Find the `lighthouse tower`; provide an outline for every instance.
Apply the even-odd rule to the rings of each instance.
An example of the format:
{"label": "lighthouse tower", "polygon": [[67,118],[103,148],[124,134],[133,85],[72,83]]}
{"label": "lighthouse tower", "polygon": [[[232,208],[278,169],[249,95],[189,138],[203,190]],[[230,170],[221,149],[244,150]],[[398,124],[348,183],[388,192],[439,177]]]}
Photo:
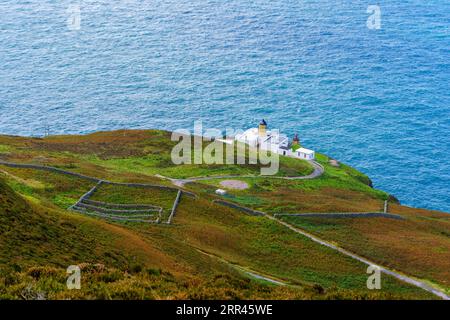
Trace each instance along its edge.
{"label": "lighthouse tower", "polygon": [[295,135],[292,140],[291,146],[291,150],[295,152],[296,151],[301,148],[300,143],[298,136],[298,134],[295,134]]}
{"label": "lighthouse tower", "polygon": [[292,142],[292,146],[300,146],[300,142],[298,136],[298,134],[294,134],[296,135],[294,136]]}
{"label": "lighthouse tower", "polygon": [[259,125],[258,129],[258,133],[259,137],[266,137],[267,135],[267,130],[266,132],[267,126],[267,124],[265,120],[263,118]]}

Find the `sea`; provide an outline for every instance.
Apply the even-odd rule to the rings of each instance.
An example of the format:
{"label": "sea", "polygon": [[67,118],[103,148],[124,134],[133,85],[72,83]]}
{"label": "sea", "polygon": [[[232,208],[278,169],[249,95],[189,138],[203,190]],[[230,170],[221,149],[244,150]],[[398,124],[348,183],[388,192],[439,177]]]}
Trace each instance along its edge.
{"label": "sea", "polygon": [[352,166],[370,176],[375,186],[396,196],[403,204],[450,212],[450,0],[365,1],[293,0],[113,0],[0,0],[0,134],[39,136],[46,134],[72,134],[124,128],[193,129],[194,121],[201,120],[204,127],[245,129],[256,126],[263,117],[271,128],[276,128],[290,136],[298,132],[302,144]]}

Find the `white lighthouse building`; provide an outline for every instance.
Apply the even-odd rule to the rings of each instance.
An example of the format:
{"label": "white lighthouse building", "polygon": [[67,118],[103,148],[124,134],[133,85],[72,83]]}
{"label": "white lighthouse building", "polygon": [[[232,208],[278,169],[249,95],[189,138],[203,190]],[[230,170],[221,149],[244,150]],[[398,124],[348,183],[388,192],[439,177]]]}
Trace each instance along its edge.
{"label": "white lighthouse building", "polygon": [[267,130],[267,122],[263,119],[257,128],[251,128],[242,133],[235,136],[235,140],[241,142],[245,143],[252,147],[258,147],[261,149],[266,150],[286,156],[307,160],[315,160],[315,151],[301,147],[297,136],[296,134],[290,144],[287,135],[280,134],[278,130]]}

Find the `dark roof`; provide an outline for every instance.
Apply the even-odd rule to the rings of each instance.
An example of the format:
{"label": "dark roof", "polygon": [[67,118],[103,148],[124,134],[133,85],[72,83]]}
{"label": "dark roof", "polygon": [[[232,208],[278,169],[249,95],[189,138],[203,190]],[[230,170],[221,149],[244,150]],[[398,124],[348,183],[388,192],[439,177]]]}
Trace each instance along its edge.
{"label": "dark roof", "polygon": [[263,118],[260,123],[260,125],[264,125],[267,126],[267,124],[265,120]]}

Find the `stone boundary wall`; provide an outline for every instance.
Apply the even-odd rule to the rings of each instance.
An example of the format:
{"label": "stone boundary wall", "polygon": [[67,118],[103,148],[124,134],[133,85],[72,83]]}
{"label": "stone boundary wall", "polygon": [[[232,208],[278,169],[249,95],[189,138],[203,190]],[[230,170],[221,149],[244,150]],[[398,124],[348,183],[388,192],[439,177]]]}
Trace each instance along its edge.
{"label": "stone boundary wall", "polygon": [[287,214],[289,213],[275,214],[272,216],[277,217],[285,216],[302,217],[313,217],[334,218],[374,218],[379,217],[395,219],[400,220],[404,220],[405,218],[399,215],[387,213],[379,212],[367,212],[363,213],[307,213]]}
{"label": "stone boundary wall", "polygon": [[81,174],[49,166],[45,166],[29,164],[23,164],[7,162],[0,160],[0,164],[3,165],[10,167],[17,168],[26,168],[31,169],[44,170],[52,172],[60,173],[64,174],[69,175],[83,179],[95,182],[98,182],[102,180],[100,179],[99,179]]}
{"label": "stone boundary wall", "polygon": [[88,199],[84,199],[82,203],[97,206],[101,206],[106,208],[117,209],[154,209],[158,210],[162,208],[160,207],[155,205],[145,204],[118,204],[93,200]]}
{"label": "stone boundary wall", "polygon": [[197,196],[193,193],[174,187],[154,184],[132,183],[126,183],[114,182],[100,179],[77,173],[54,167],[48,166],[29,164],[14,163],[0,160],[0,165],[4,165],[9,167],[31,169],[44,170],[57,173],[64,174],[76,177],[94,182],[102,182],[106,184],[126,186],[129,187],[156,188],[164,189],[168,190],[181,191],[187,195],[195,198]]}
{"label": "stone boundary wall", "polygon": [[152,208],[152,209],[131,210],[123,210],[117,209],[103,208],[98,206],[92,205],[87,204],[83,202],[79,203],[78,203],[76,207],[79,208],[85,208],[89,210],[96,211],[103,213],[110,214],[117,214],[121,213],[124,214],[143,213],[147,213],[148,215],[152,215],[154,211],[155,212],[160,212],[161,209]]}
{"label": "stone boundary wall", "polygon": [[103,182],[104,181],[100,181],[102,180],[98,181],[96,185],[90,189],[90,190],[80,197],[76,203],[70,207],[69,208],[69,209],[73,209],[79,205],[81,203],[90,197],[97,189]]}
{"label": "stone boundary wall", "polygon": [[171,223],[176,211],[176,209],[181,199],[181,196],[182,192],[183,191],[179,190],[176,198],[173,204],[173,205],[170,216],[168,217],[167,224],[171,224]]}
{"label": "stone boundary wall", "polygon": [[263,216],[265,215],[263,212],[244,207],[230,202],[218,199],[214,200],[213,199],[213,203],[216,203],[220,205],[226,206],[231,208],[236,209],[243,212],[253,216]]}
{"label": "stone boundary wall", "polygon": [[[167,224],[171,223],[182,194],[186,195],[193,198],[197,197],[195,193],[187,191],[174,187],[154,184],[132,183],[127,183],[113,182],[96,178],[50,166],[30,164],[14,163],[0,160],[0,165],[3,165],[14,168],[19,168],[43,170],[68,175],[98,183],[81,197],[79,199],[75,204],[68,208],[70,210],[81,211],[86,214],[117,220],[142,222],[159,223],[161,219],[163,209],[160,207],[152,205],[126,204],[111,204],[111,203],[89,200],[89,198],[97,189],[102,184],[116,185],[120,186],[146,188],[155,188],[173,191],[177,191],[177,196],[174,202],[171,213],[168,219]],[[144,212],[141,210],[134,210],[132,209],[147,208],[144,211],[158,211],[159,215],[156,221],[152,221],[140,219],[134,219],[126,217],[114,216],[106,213],[116,213],[128,211],[128,213],[139,212]],[[90,209],[98,213],[92,213],[85,210]],[[102,205],[110,208],[101,208],[97,206],[102,206]],[[119,209],[129,208],[131,210],[121,210]],[[120,210],[115,210],[110,207],[114,207]],[[152,216],[150,213],[148,216]]]}
{"label": "stone boundary wall", "polygon": [[[130,208],[130,205],[119,205],[91,200],[89,199],[99,186],[106,182],[101,179],[95,186],[86,193],[72,206],[69,209],[84,213],[88,215],[100,217],[118,221],[130,221],[135,222],[158,223],[161,217],[162,211],[162,207],[150,205],[144,205],[146,209],[124,209],[126,208]],[[158,212],[158,218],[155,220],[138,219],[142,217],[153,217],[154,213],[149,212]],[[103,204],[111,206],[119,206],[119,209],[105,208],[97,206]],[[125,214],[129,214],[129,216],[122,216],[114,215],[120,213]],[[146,215],[133,215],[133,213],[143,213],[146,212]],[[91,205],[87,202],[96,203]]]}
{"label": "stone boundary wall", "polygon": [[[99,217],[112,220],[130,222],[135,222],[154,223],[158,223],[158,221],[142,219],[135,219],[127,217],[110,215],[106,214],[99,213],[95,213],[89,212],[85,210],[81,210],[83,208],[80,208],[81,213],[82,212],[87,215]],[[153,216],[149,216],[147,217],[151,217]]]}

